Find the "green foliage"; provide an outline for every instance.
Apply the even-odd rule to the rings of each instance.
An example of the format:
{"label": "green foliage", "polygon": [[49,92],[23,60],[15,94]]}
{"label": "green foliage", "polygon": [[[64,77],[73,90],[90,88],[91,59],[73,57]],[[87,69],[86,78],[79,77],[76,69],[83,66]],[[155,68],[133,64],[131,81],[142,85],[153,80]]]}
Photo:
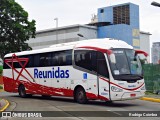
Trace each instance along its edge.
{"label": "green foliage", "polygon": [[3,66],[0,66],[0,77],[2,74],[3,70]]}
{"label": "green foliage", "polygon": [[153,92],[157,90],[160,90],[160,64],[144,64],[143,67],[144,78],[147,91]]}
{"label": "green foliage", "polygon": [[0,85],[0,89],[3,89],[2,85],[1,87]]}
{"label": "green foliage", "polygon": [[32,20],[31,23],[28,19],[28,14],[19,4],[14,1],[16,0],[0,0],[0,56],[3,58],[4,55],[8,53],[20,51],[27,50],[31,49],[25,41],[29,39],[30,37],[34,38],[36,29],[35,26],[35,20]]}

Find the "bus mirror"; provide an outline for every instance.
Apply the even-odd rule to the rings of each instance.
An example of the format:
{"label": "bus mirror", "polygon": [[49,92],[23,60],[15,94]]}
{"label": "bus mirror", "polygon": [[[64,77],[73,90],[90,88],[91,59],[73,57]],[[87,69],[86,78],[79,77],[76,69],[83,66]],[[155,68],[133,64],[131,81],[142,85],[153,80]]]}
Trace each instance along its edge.
{"label": "bus mirror", "polygon": [[110,54],[110,58],[112,64],[113,62],[115,65],[116,61],[115,54],[111,53],[113,54]]}
{"label": "bus mirror", "polygon": [[135,56],[138,54],[142,54],[146,57],[149,55],[145,52],[141,50],[135,50]]}

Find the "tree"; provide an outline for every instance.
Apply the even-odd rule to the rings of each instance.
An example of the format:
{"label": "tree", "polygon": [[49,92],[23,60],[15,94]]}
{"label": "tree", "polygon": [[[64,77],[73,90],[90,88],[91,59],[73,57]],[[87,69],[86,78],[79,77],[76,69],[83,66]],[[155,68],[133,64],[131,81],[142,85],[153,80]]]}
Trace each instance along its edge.
{"label": "tree", "polygon": [[3,58],[4,55],[8,53],[22,51],[31,49],[26,42],[30,37],[33,38],[35,37],[35,33],[36,29],[35,24],[35,20],[29,21],[28,18],[28,14],[19,4],[14,1],[16,0],[0,0],[0,56]]}

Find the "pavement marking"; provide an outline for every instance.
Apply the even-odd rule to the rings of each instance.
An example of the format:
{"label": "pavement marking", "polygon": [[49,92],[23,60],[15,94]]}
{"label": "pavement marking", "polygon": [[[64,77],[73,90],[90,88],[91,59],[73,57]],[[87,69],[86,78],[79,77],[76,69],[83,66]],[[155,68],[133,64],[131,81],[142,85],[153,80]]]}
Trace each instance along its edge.
{"label": "pavement marking", "polygon": [[156,102],[160,103],[160,99],[152,98],[147,97],[143,97],[139,99],[149,101]]}
{"label": "pavement marking", "polygon": [[116,114],[120,116],[121,116],[123,115],[119,113],[114,111],[108,110],[106,111],[108,111]]}
{"label": "pavement marking", "polygon": [[7,110],[7,108],[9,105],[9,101],[8,101],[4,99],[2,100],[5,100],[6,104],[1,110],[0,108],[0,112],[3,112],[6,108]]}

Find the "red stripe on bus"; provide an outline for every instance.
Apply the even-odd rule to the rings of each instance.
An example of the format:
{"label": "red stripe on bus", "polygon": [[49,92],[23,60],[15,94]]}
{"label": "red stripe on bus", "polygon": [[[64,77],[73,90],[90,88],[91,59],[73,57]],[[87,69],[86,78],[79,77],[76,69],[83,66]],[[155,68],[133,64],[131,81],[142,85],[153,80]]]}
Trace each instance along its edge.
{"label": "red stripe on bus", "polygon": [[[26,88],[26,93],[33,94],[47,95],[54,96],[60,96],[73,97],[74,90],[62,88],[58,88],[50,87],[42,85],[35,83],[22,80],[15,81],[14,79],[6,77],[3,77],[4,85],[4,90],[8,92],[18,92],[18,88],[20,84],[23,84],[27,89]],[[86,92],[86,95],[88,99],[99,99],[103,100],[108,101],[109,99],[103,96],[99,95],[99,96],[93,93]],[[11,84],[6,84],[9,83]]]}
{"label": "red stripe on bus", "polygon": [[81,47],[77,47],[80,48],[84,48],[91,49],[102,52],[103,53],[107,53],[109,56],[112,52],[113,51],[106,49],[104,49],[96,47],[87,46],[83,46]]}
{"label": "red stripe on bus", "polygon": [[112,82],[111,82],[107,79],[100,77],[100,79],[105,81],[116,86],[126,90],[133,91],[138,89],[144,85],[144,83],[142,84],[138,87],[131,89],[125,88]]}

